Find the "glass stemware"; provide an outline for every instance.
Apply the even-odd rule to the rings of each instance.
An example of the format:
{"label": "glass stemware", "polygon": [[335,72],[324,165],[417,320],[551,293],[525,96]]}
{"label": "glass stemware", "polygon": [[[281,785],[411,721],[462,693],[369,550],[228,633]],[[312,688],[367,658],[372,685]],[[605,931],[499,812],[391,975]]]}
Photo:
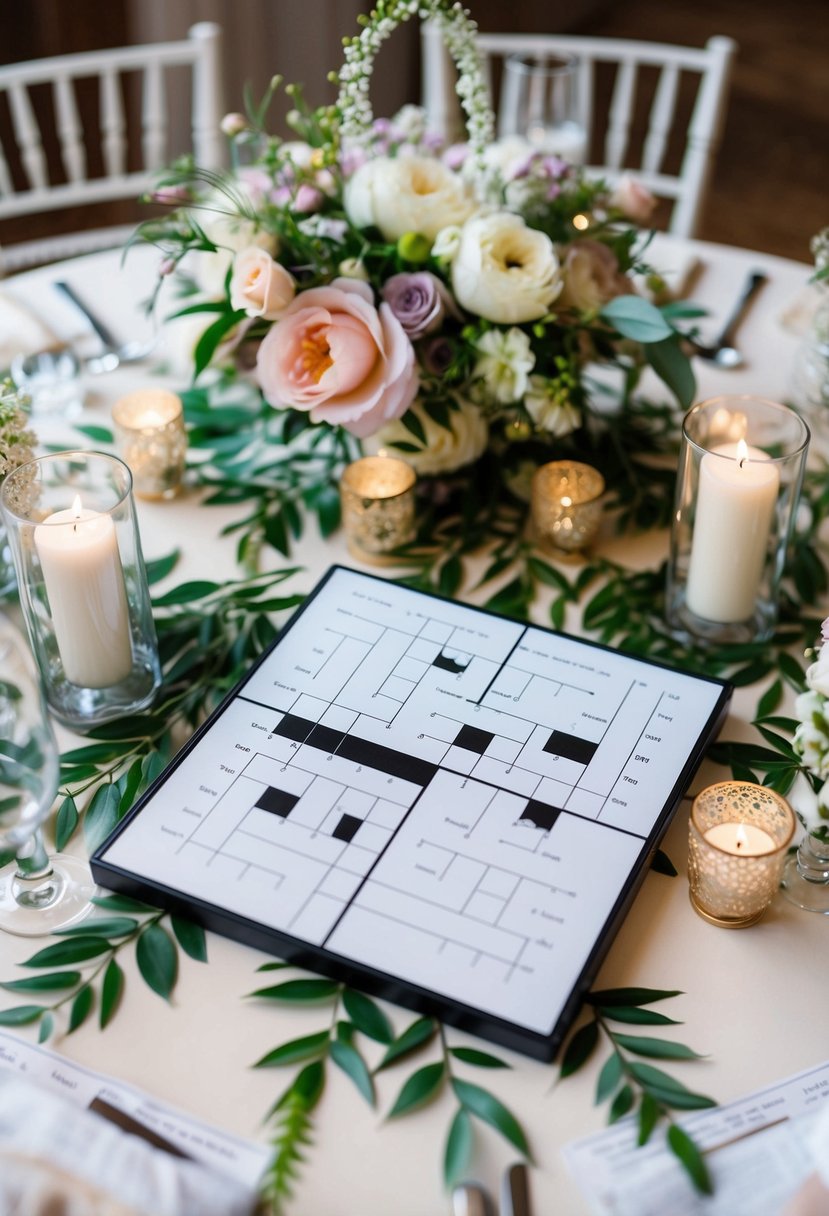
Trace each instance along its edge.
{"label": "glass stemware", "polygon": [[790,902],[803,909],[829,915],[829,840],[817,833],[807,833],[801,841],[795,855],[789,858],[784,868],[781,885],[782,893]]}
{"label": "glass stemware", "polygon": [[0,930],[23,936],[43,936],[81,919],[91,908],[90,899],[96,888],[88,867],[83,859],[61,854],[47,855],[40,827],[49,814],[57,792],[59,772],[58,748],[46,712],[31,656],[23,640],[8,620],[0,616],[0,857],[14,859],[0,871]]}

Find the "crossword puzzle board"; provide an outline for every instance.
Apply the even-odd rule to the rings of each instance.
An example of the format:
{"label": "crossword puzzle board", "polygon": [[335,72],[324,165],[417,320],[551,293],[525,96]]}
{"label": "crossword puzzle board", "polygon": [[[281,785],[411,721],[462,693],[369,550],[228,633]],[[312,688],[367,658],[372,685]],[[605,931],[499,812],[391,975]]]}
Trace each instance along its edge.
{"label": "crossword puzzle board", "polygon": [[419,592],[341,567],[333,567],[268,651],[93,857],[93,873],[101,884],[183,913],[211,928],[540,1058],[551,1059],[639,885],[651,856],[727,707],[730,690],[723,682],[662,667],[590,643]]}

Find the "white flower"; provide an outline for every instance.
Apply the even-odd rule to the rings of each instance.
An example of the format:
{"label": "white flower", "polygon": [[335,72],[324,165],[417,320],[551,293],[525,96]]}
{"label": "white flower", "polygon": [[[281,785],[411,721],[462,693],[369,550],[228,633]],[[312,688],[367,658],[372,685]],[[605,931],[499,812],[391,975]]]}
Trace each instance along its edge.
{"label": "white flower", "polygon": [[297,226],[300,231],[309,236],[327,239],[339,244],[344,243],[348,228],[347,223],[343,220],[318,214],[314,214],[300,221]]}
{"label": "white flower", "polygon": [[[278,250],[278,242],[275,236],[259,228],[254,221],[240,215],[227,213],[228,201],[224,195],[218,195],[203,208],[198,211],[196,217],[207,237],[218,247],[216,252],[197,251],[188,255],[187,267],[200,288],[208,297],[220,297],[224,292],[226,276],[236,253],[249,246],[258,246],[274,256]],[[238,180],[235,187],[241,192],[244,188],[244,183]]]}
{"label": "white flower", "polygon": [[805,766],[818,776],[825,777],[829,776],[829,725],[826,714],[826,701],[818,692],[812,691],[798,695],[795,704],[795,712],[800,720],[793,739],[793,748],[802,759]]}
{"label": "white flower", "polygon": [[440,230],[434,240],[431,251],[432,257],[442,262],[451,262],[456,255],[460,246],[461,228],[457,225],[450,225]]}
{"label": "white flower", "polygon": [[520,217],[507,211],[472,217],[462,228],[459,248],[452,264],[452,282],[455,296],[462,307],[477,315],[498,323],[515,324],[543,317],[560,292],[562,284],[558,260],[551,240],[543,233],[528,228]]}
{"label": "white flower", "polygon": [[508,404],[521,400],[527,391],[529,382],[529,375],[535,363],[535,357],[531,349],[528,335],[518,328],[513,327],[505,331],[495,329],[487,331],[476,343],[476,347],[481,353],[473,372],[474,377],[482,382],[484,393],[489,400],[502,404]]}
{"label": "white flower", "polygon": [[540,375],[532,375],[529,379],[529,388],[524,397],[524,405],[538,429],[558,437],[564,437],[581,426],[581,414],[556,382]]}
{"label": "white flower", "polygon": [[416,143],[424,136],[426,129],[426,113],[423,107],[411,104],[406,104],[392,117],[392,125],[395,131],[399,132],[412,143]]}
{"label": "white flower", "polygon": [[378,157],[365,162],[352,176],[345,188],[345,209],[350,220],[358,228],[377,226],[386,240],[396,241],[407,232],[420,232],[432,241],[444,226],[462,223],[474,211],[476,204],[466,183],[436,159],[414,155],[396,159]]}
{"label": "white flower", "polygon": [[[404,457],[419,475],[427,476],[447,473],[474,462],[483,454],[488,442],[488,426],[480,408],[456,395],[455,400],[457,407],[450,412],[451,431],[435,422],[426,412],[417,399],[410,407],[421,421],[428,445],[416,451],[404,450]],[[400,442],[412,444],[412,435],[399,420],[384,427],[364,445],[367,451],[374,452],[389,447],[394,451],[394,444]]]}
{"label": "white flower", "polygon": [[358,258],[351,257],[340,262],[338,268],[338,274],[343,277],[363,282],[369,282],[370,277],[363,262]]}
{"label": "white flower", "polygon": [[276,320],[293,300],[296,293],[296,282],[291,274],[265,250],[255,246],[249,246],[235,255],[230,283],[230,301],[233,308],[243,310],[250,317],[262,317],[267,320]]}
{"label": "white flower", "polygon": [[809,688],[825,697],[829,697],[829,646],[823,646],[820,650],[816,661],[806,671],[806,681]]}

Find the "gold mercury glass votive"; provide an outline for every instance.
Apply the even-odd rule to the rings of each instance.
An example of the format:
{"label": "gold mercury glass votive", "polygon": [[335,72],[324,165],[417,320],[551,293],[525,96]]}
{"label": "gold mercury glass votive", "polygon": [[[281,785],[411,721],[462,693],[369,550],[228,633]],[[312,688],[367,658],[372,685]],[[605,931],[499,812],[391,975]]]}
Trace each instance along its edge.
{"label": "gold mercury glass votive", "polygon": [[786,800],[770,789],[748,782],[726,781],[707,787],[693,801],[689,825],[689,877],[691,902],[698,914],[710,923],[723,927],[740,928],[754,924],[760,919],[778,889],[787,848],[794,834],[796,823],[794,813]]}
{"label": "gold mercury glass votive", "polygon": [[584,463],[569,461],[554,461],[543,465],[534,473],[531,490],[531,516],[534,535],[539,542],[567,552],[577,551],[587,546],[595,536],[602,514],[601,498],[605,489],[604,479],[596,469]]}
{"label": "gold mercury glass votive", "polygon": [[354,461],[345,468],[340,481],[342,517],[349,550],[359,559],[377,564],[387,564],[393,560],[388,554],[413,538],[415,527],[415,472],[406,462],[390,456],[369,456]]}
{"label": "gold mercury glass votive", "polygon": [[134,494],[145,499],[170,499],[176,495],[180,487],[184,470],[187,444],[182,403],[174,393],[159,389],[144,389],[122,397],[113,406],[112,415],[118,452],[133,474]]}

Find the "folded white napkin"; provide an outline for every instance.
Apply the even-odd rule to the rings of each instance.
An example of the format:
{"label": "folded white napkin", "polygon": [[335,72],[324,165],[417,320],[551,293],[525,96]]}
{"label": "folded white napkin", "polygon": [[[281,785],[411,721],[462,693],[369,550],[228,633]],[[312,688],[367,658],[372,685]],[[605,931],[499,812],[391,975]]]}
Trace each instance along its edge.
{"label": "folded white napkin", "polygon": [[5,369],[9,367],[14,357],[18,355],[29,355],[53,346],[59,341],[53,332],[23,304],[14,298],[7,292],[0,292],[0,369]]}
{"label": "folded white napkin", "polygon": [[195,1216],[251,1216],[257,1197],[241,1183],[193,1161],[164,1152],[108,1122],[15,1074],[0,1071],[0,1212],[40,1216]]}

